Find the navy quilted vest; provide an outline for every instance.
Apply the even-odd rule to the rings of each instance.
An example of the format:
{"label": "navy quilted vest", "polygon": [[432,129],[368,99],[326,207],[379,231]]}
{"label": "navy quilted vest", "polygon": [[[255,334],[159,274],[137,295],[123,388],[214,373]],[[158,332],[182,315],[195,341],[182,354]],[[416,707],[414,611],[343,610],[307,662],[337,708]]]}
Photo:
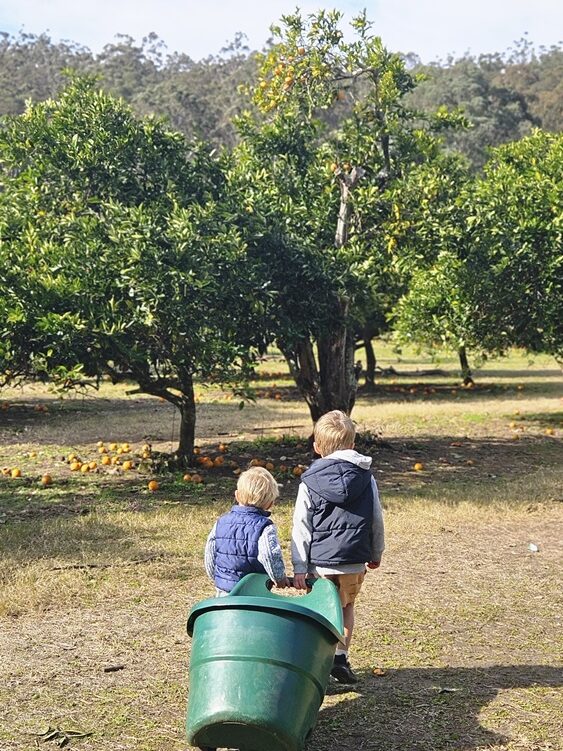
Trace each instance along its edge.
{"label": "navy quilted vest", "polygon": [[269,512],[252,506],[234,505],[230,512],[219,518],[216,528],[215,584],[220,590],[229,591],[248,573],[265,573],[265,569],[258,559],[258,541],[264,528],[272,524]]}
{"label": "navy quilted vest", "polygon": [[344,460],[324,458],[315,461],[301,477],[308,489],[312,507],[312,535],[309,558],[310,562],[315,565],[330,567],[346,564],[365,563],[371,561],[372,549],[372,525],[374,501],[371,471]]}

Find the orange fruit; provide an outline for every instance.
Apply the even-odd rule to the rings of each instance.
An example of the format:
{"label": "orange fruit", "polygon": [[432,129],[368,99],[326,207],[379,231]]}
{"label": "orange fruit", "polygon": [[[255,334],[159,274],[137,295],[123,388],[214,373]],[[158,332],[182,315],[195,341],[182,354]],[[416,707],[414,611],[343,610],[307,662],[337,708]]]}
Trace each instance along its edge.
{"label": "orange fruit", "polygon": [[109,445],[110,450],[114,451],[117,450],[118,447],[116,443],[110,443],[110,447]]}
{"label": "orange fruit", "polygon": [[274,464],[271,462],[267,462],[265,466],[265,468],[269,471],[275,470],[274,469]]}
{"label": "orange fruit", "polygon": [[104,455],[101,461],[103,466],[111,465],[112,461],[110,457],[106,455]]}
{"label": "orange fruit", "polygon": [[41,484],[45,486],[51,485],[53,481],[52,482],[52,477],[48,474],[46,474],[42,476],[41,480]]}
{"label": "orange fruit", "polygon": [[90,470],[95,470],[97,467],[97,462],[95,461],[90,461],[88,465]]}
{"label": "orange fruit", "polygon": [[303,467],[300,465],[297,466],[292,469],[294,477],[295,476],[298,477],[302,475],[304,471],[304,467]]}
{"label": "orange fruit", "polygon": [[17,467],[13,468],[12,467],[10,474],[12,478],[20,478],[21,476],[21,470]]}
{"label": "orange fruit", "polygon": [[111,458],[111,461],[112,465],[116,465],[120,464],[120,460],[119,457],[115,456],[116,457]]}
{"label": "orange fruit", "polygon": [[105,446],[100,446],[98,449],[98,453],[101,454],[106,454],[108,450],[107,449]]}
{"label": "orange fruit", "polygon": [[151,453],[147,451],[144,451],[142,454],[142,458],[145,460],[150,458],[151,457]]}
{"label": "orange fruit", "polygon": [[224,458],[223,456],[219,456],[214,459],[213,464],[216,467],[218,467],[224,464]]}
{"label": "orange fruit", "polygon": [[97,442],[97,446],[99,447],[103,447],[104,446],[104,442],[100,440],[100,441]]}
{"label": "orange fruit", "polygon": [[147,486],[148,490],[152,492],[156,492],[159,488],[159,483],[155,480],[150,480]]}
{"label": "orange fruit", "polygon": [[85,463],[81,465],[80,470],[83,473],[87,473],[90,471],[90,467],[88,463]]}
{"label": "orange fruit", "polygon": [[201,454],[201,448],[196,446],[193,450],[194,455],[198,455]]}
{"label": "orange fruit", "polygon": [[192,479],[192,475],[188,473],[185,473],[183,477],[183,481],[188,482],[190,482]]}
{"label": "orange fruit", "polygon": [[38,454],[34,451],[33,451],[29,453],[29,458],[35,458],[37,455]]}
{"label": "orange fruit", "polygon": [[553,428],[549,428],[549,427],[545,429],[545,434],[551,436],[555,434],[555,430]]}
{"label": "orange fruit", "polygon": [[123,469],[126,471],[133,469],[134,466],[132,461],[131,460],[127,460],[123,462]]}
{"label": "orange fruit", "polygon": [[76,471],[80,470],[81,466],[82,466],[80,462],[76,461],[72,461],[70,465],[70,470],[72,471]]}
{"label": "orange fruit", "polygon": [[424,465],[420,462],[416,462],[413,467],[414,471],[423,471],[424,469]]}
{"label": "orange fruit", "polygon": [[[228,445],[224,443],[220,443],[218,447],[220,452],[226,452],[228,449]],[[194,452],[195,454],[195,449]]]}
{"label": "orange fruit", "polygon": [[193,474],[191,478],[191,482],[198,484],[199,483],[203,483],[204,480],[202,476],[201,475],[196,473],[197,474]]}
{"label": "orange fruit", "polygon": [[250,465],[251,467],[255,467],[257,466],[261,467],[265,466],[265,464],[264,460],[258,458],[254,458],[250,461]]}

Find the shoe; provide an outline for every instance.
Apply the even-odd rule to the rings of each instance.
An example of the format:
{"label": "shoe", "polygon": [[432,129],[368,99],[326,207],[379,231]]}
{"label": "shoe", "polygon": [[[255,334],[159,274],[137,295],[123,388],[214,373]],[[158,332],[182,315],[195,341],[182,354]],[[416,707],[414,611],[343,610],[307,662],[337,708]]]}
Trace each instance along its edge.
{"label": "shoe", "polygon": [[333,666],[330,675],[336,679],[339,683],[346,684],[354,684],[358,682],[359,678],[354,673],[351,668],[346,655],[335,655]]}

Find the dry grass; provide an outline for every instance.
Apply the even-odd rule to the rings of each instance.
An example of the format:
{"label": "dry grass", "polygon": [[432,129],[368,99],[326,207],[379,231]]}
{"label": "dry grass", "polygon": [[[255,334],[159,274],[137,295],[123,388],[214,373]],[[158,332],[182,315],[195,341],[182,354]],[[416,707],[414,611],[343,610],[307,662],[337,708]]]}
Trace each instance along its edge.
{"label": "dry grass", "polygon": [[[386,510],[388,546],[382,570],[370,573],[360,599],[352,659],[363,679],[356,691],[331,684],[310,751],[338,748],[377,751],[553,751],[562,748],[561,649],[561,437],[544,435],[550,425],[560,434],[557,377],[542,361],[528,370],[520,359],[507,364],[529,375],[503,373],[510,390],[450,394],[455,381],[443,379],[441,395],[410,394],[382,388],[379,399],[361,397],[355,417],[374,431],[382,427],[386,444],[373,447]],[[170,411],[165,404],[108,390],[90,400],[57,402],[40,389],[9,394],[13,407],[0,415],[0,464],[22,466],[22,481],[0,478],[0,581],[0,663],[5,677],[0,686],[0,748],[7,751],[56,748],[55,741],[41,742],[32,734],[51,728],[89,730],[94,735],[71,741],[70,747],[86,751],[179,751],[186,748],[183,726],[189,647],[185,624],[188,607],[214,591],[202,574],[201,557],[205,537],[214,518],[229,506],[234,483],[228,474],[209,474],[204,488],[183,485],[178,476],[161,477],[161,493],[149,495],[143,474],[77,476],[58,460],[72,448],[90,456],[98,439],[141,441],[149,424],[155,445],[169,449]],[[216,444],[218,433],[231,432],[230,440],[255,438],[267,425],[306,425],[269,433],[306,434],[309,426],[300,402],[264,398],[241,412],[220,394],[216,402],[203,405],[199,440]],[[287,557],[295,479],[284,478],[282,500],[274,512]],[[282,452],[303,456],[294,439],[281,444],[266,440],[251,447],[239,444],[242,461],[255,453],[277,460]],[[39,489],[35,478],[48,468],[56,479],[53,488]],[[34,403],[50,403],[48,414],[34,412]],[[412,472],[412,461],[424,459],[425,472]],[[284,380],[266,375],[264,387]],[[104,667],[123,665],[117,672],[104,672]],[[539,553],[529,552],[529,543],[539,545]],[[510,420],[525,431],[509,428]]]}

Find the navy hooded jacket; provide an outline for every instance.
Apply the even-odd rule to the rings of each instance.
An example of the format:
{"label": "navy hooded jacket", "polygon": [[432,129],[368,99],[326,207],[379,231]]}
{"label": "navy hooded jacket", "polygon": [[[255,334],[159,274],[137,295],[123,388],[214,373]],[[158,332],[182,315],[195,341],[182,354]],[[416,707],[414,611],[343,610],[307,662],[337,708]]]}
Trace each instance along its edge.
{"label": "navy hooded jacket", "polygon": [[216,523],[215,544],[215,573],[214,580],[216,587],[224,591],[230,591],[247,573],[267,573],[258,559],[258,542],[264,528],[272,524],[270,513],[256,507],[235,505],[230,512],[220,517]]}
{"label": "navy hooded jacket", "polygon": [[370,561],[372,556],[372,525],[374,502],[371,472],[358,466],[352,462],[339,459],[323,458],[315,461],[301,477],[308,489],[312,511],[312,534],[308,560],[314,565],[330,567],[346,564],[364,563]]}

